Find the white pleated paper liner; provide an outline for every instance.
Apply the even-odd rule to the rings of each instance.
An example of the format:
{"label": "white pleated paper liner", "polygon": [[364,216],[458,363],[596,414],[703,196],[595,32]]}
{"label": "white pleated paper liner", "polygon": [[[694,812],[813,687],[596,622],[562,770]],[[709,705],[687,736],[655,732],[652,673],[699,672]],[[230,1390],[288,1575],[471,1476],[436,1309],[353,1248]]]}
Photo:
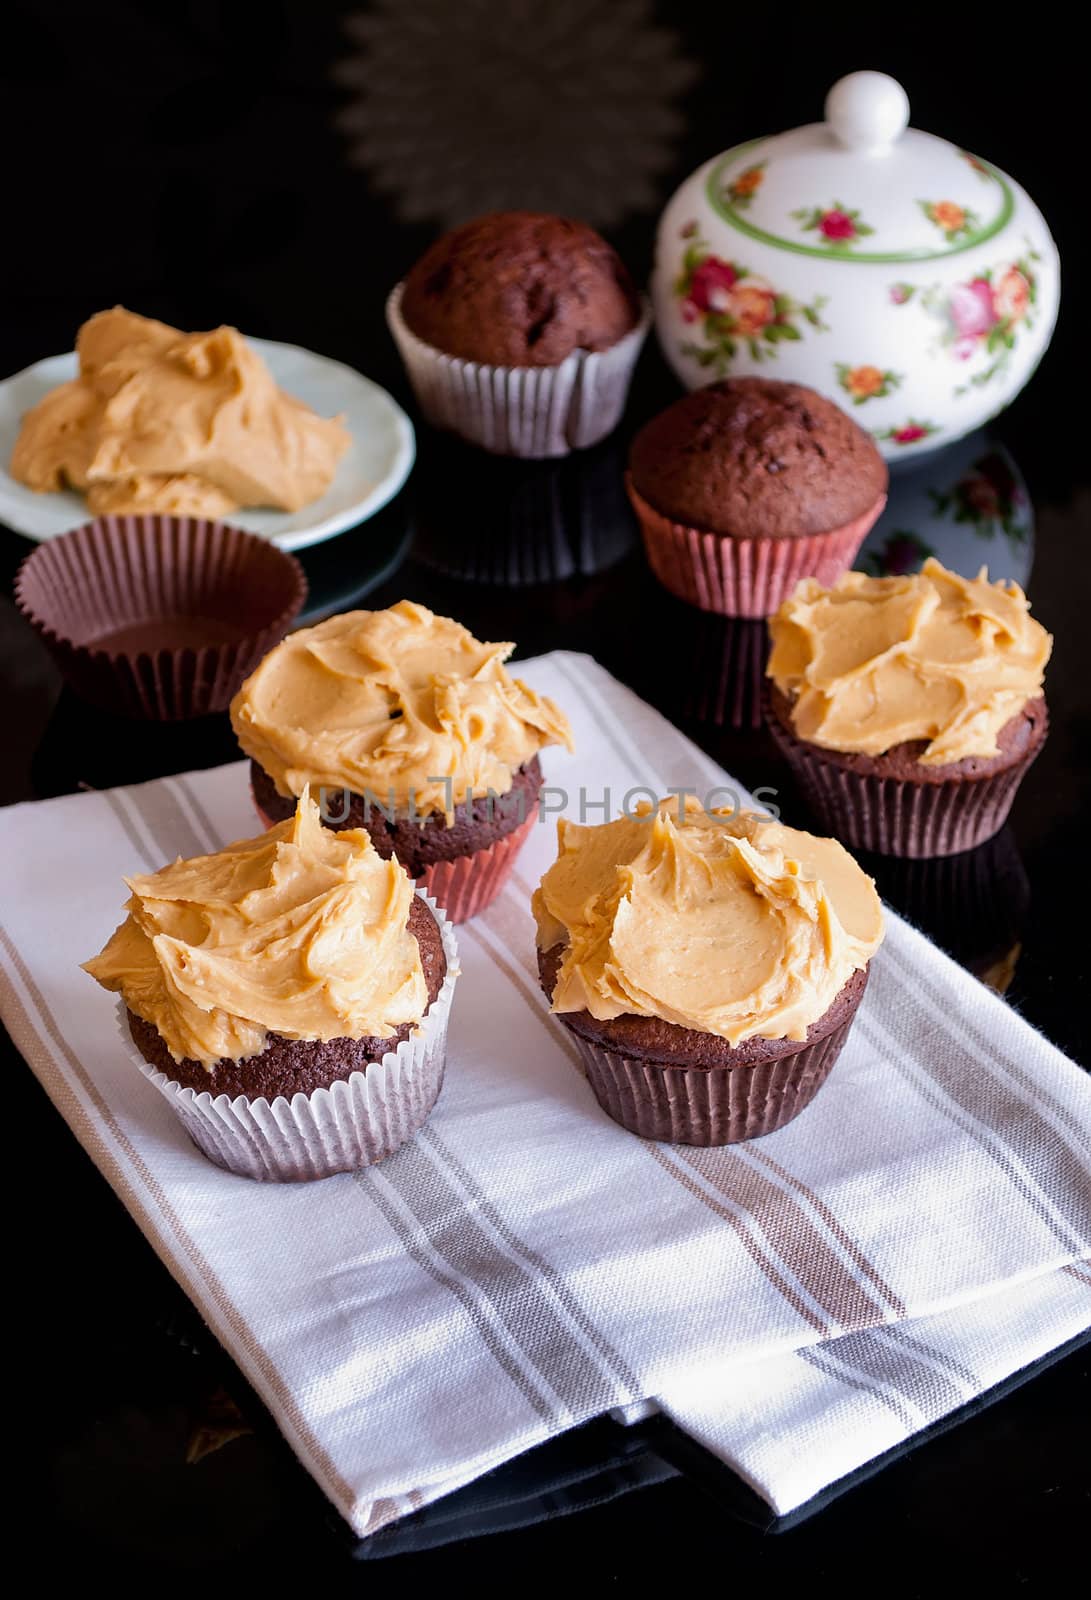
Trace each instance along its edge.
{"label": "white pleated paper liner", "polygon": [[614,345],[600,352],[575,351],[559,364],[531,369],[494,366],[449,356],[418,338],[405,323],[400,308],[404,284],[400,282],[388,297],[385,314],[422,412],[429,423],[452,432],[493,453],[528,458],[558,457],[596,444],[614,429],[622,416],[636,362],[652,320],[650,306],[643,300],[640,323]]}
{"label": "white pleated paper liner", "polygon": [[457,944],[452,926],[430,895],[421,894],[439,924],[448,969],[439,994],[426,1013],[419,1032],[362,1071],[291,1099],[218,1095],[181,1086],[146,1061],[132,1042],[123,1000],[119,1012],[122,1037],[135,1064],[172,1105],[195,1144],[214,1164],[242,1176],[268,1181],[308,1181],[377,1164],[407,1142],[426,1121],[443,1083],[449,1018],[459,966]]}

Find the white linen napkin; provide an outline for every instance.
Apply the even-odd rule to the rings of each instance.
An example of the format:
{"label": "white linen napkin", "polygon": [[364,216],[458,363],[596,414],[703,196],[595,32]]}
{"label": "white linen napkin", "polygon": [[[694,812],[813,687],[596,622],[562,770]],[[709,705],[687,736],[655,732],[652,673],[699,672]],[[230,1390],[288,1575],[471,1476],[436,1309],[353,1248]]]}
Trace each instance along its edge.
{"label": "white linen napkin", "polygon": [[[120,878],[257,832],[244,763],[122,789],[12,807],[0,815],[7,888],[0,931],[0,996],[5,1024],[63,1115],[264,1401],[304,1463],[358,1534],[373,1531],[566,1428],[612,1408],[652,1399],[784,1511],[1087,1327],[1091,1310],[1091,1081],[1004,1004],[893,914],[845,1052],[813,1104],[783,1131],[749,1145],[712,1151],[644,1143],[616,1126],[595,1104],[563,1025],[551,1018],[537,984],[529,893],[556,852],[553,825],[535,828],[508,887],[489,912],[458,929],[463,970],[453,1006],[446,1087],[419,1137],[380,1167],[310,1185],[260,1185],[210,1166],[118,1042],[116,1001],[78,969],[115,928],[126,893]],[[546,751],[547,804],[600,821],[632,790],[731,786],[723,771],[589,658],[557,653],[518,666],[522,678],[562,702],[573,722],[578,753]]]}

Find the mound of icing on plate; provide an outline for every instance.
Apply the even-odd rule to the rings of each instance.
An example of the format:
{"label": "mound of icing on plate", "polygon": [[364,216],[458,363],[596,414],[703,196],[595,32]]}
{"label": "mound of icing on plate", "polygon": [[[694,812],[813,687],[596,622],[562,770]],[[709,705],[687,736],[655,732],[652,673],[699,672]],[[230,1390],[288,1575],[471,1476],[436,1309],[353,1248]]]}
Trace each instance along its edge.
{"label": "mound of icing on plate", "polygon": [[51,392],[25,416],[9,467],[13,477],[36,491],[83,490],[92,513],[158,512],[217,517],[244,506],[296,511],[324,494],[351,439],[339,419],[322,419],[302,402],[278,388],[263,361],[233,327],[188,334],[117,307],[93,316],[79,331],[76,348],[80,375]]}

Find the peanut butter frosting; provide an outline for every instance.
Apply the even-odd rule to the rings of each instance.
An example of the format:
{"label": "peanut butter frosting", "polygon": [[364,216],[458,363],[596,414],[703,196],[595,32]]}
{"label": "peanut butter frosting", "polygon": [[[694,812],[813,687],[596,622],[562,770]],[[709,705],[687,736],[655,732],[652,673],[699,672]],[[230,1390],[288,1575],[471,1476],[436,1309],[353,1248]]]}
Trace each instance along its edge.
{"label": "peanut butter frosting", "polygon": [[792,724],[799,737],[828,750],[877,756],[906,741],[928,741],[919,758],[922,765],[943,765],[971,757],[996,756],[1000,729],[1041,692],[1052,636],[1031,616],[1025,595],[1015,583],[989,582],[985,567],[975,579],[963,578],[929,557],[919,574],[878,579],[848,571],[828,590],[813,579],[803,579],[769,622],[773,648],[766,672],[792,703]]}
{"label": "peanut butter frosting", "polygon": [[293,817],[258,837],[237,842],[214,854],[176,862],[153,874],[129,878],[128,914],[100,954],[83,966],[106,989],[120,993],[130,1011],[156,1027],[175,1060],[193,1059],[210,1068],[219,1060],[240,1061],[263,1051],[269,1032],[288,1039],[389,1038],[402,1024],[420,1022],[428,1001],[417,941],[407,928],[414,885],[397,862],[380,858],[365,830],[332,831],[322,826],[318,806],[305,793]]}
{"label": "peanut butter frosting", "polygon": [[551,1000],[554,1012],[586,1011],[603,1021],[625,1014],[652,1017],[724,1038],[733,1045],[752,1037],[803,1040],[856,970],[866,965],[883,937],[882,911],[874,884],[839,843],[789,828],[755,813],[705,809],[690,797],[683,808],[672,798],[600,826],[582,826],[563,819],[558,823],[558,857],[532,898],[540,949],[565,946]]}
{"label": "peanut butter frosting", "polygon": [[511,789],[513,773],[547,744],[572,745],[568,720],[556,704],[512,677],[503,664],[515,645],[479,642],[464,626],[407,600],[387,610],[348,612],[292,634],[267,655],[236,696],[231,707],[232,724],[242,749],[267,772],[282,795],[300,794],[305,786],[344,789],[411,813],[444,812],[450,821],[454,807],[490,789],[499,796]]}
{"label": "peanut butter frosting", "polygon": [[325,420],[276,385],[264,362],[233,327],[189,334],[117,307],[93,316],[79,331],[76,344],[80,376],[52,391],[24,417],[11,462],[12,476],[36,491],[48,492],[70,487],[84,491],[94,514],[147,511],[219,517],[245,505],[295,511],[324,494],[351,439],[339,419]]}

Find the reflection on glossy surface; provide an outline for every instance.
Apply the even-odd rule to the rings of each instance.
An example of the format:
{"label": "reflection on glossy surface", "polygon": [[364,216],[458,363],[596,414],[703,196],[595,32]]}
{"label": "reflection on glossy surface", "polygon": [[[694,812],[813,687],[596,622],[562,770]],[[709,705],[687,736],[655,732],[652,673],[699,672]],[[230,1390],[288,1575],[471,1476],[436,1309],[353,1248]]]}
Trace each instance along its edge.
{"label": "reflection on glossy surface", "polygon": [[1025,484],[1012,454],[984,428],[953,445],[893,471],[885,511],[867,537],[854,565],[876,577],[916,572],[928,556],[936,556],[943,565],[966,576],[975,576],[984,564],[992,579],[1003,579],[1027,587],[1033,559],[1034,516]]}
{"label": "reflection on glossy surface", "polygon": [[744,731],[762,727],[762,694],[769,643],[766,622],[723,617],[695,609],[662,590],[663,601],[657,608],[656,630],[667,664],[668,714],[681,720]]}
{"label": "reflection on glossy surface", "polygon": [[891,906],[991,987],[1004,994],[1013,979],[1030,906],[1031,889],[1010,823],[991,839],[970,852],[929,860],[908,860],[858,853],[859,862],[874,878],[881,895]]}
{"label": "reflection on glossy surface", "polygon": [[557,582],[601,572],[621,559],[635,543],[635,525],[623,487],[624,451],[616,434],[596,447],[555,461],[526,461],[488,456],[459,440],[423,426],[419,430],[418,463],[412,486],[413,557],[448,577],[486,584],[518,586]]}

